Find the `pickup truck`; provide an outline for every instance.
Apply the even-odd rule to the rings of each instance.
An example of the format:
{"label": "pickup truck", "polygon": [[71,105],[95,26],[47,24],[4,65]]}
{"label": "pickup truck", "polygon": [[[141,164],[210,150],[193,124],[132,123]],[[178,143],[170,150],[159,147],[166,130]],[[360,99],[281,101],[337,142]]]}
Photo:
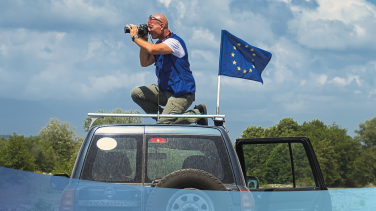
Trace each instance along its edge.
{"label": "pickup truck", "polygon": [[220,123],[216,123],[217,126],[145,124],[133,125],[100,125],[91,128],[81,146],[71,176],[61,174],[51,177],[51,188],[63,190],[60,206],[60,211],[81,210],[172,210],[191,211],[236,210],[250,211],[267,210],[324,210],[331,211],[331,200],[324,182],[323,176],[313,149],[307,137],[279,138],[237,139],[235,144],[231,141],[225,127]]}

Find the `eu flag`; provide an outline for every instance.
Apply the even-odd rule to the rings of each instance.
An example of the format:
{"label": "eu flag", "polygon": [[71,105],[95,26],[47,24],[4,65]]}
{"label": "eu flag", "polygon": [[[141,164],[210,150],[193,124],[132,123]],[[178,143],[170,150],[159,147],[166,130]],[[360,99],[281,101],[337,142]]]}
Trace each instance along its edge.
{"label": "eu flag", "polygon": [[222,30],[221,41],[220,58],[219,71],[219,75],[224,75],[228,76],[253,80],[263,83],[261,76],[261,74],[265,67],[271,59],[272,55],[271,53],[256,47],[252,46],[225,30]]}

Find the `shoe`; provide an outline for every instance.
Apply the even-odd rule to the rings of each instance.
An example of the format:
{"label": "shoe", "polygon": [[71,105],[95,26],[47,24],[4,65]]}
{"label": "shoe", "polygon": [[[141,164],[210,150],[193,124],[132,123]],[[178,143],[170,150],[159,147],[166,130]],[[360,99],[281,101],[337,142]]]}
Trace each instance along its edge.
{"label": "shoe", "polygon": [[[200,113],[201,114],[205,114],[205,115],[207,114],[207,110],[205,104],[201,103],[200,104],[195,106],[194,109],[198,109]],[[206,125],[207,127],[208,123],[208,119],[206,118],[203,118],[199,119],[196,123],[199,125]]]}

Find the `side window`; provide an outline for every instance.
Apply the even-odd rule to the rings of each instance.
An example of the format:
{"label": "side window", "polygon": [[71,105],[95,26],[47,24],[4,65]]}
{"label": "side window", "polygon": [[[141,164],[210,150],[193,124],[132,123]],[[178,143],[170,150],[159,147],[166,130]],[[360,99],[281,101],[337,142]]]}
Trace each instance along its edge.
{"label": "side window", "polygon": [[253,144],[243,145],[243,150],[245,158],[245,164],[246,168],[247,176],[252,176],[258,178],[259,182],[259,188],[289,188],[293,187],[293,182],[291,162],[289,151],[288,143],[283,143],[281,144]]}
{"label": "side window", "polygon": [[[252,189],[261,188],[292,188],[311,187],[315,187],[315,184],[310,164],[302,143],[267,143],[265,144],[243,144],[243,149],[246,173],[247,177],[246,181],[248,187]],[[253,185],[258,182],[258,185]],[[295,181],[293,180],[295,175]]]}
{"label": "side window", "polygon": [[302,187],[316,187],[315,183],[312,170],[307,156],[305,150],[302,143],[291,143],[292,152],[294,164],[295,176],[296,186],[297,188]]}

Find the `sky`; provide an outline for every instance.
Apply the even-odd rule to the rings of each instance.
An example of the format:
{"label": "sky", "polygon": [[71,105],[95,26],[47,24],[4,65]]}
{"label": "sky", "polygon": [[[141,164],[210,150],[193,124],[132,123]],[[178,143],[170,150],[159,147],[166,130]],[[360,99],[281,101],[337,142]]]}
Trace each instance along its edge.
{"label": "sky", "polygon": [[[329,125],[335,123],[348,130],[348,134],[353,136],[360,123],[376,116],[375,106],[376,102],[376,0],[192,0],[188,1],[168,0],[108,1],[86,0],[5,0],[0,3],[0,135],[12,134],[35,135],[54,117],[71,124],[78,135],[84,136],[83,123],[86,115],[99,109],[108,111],[120,108],[124,110],[141,110],[130,98],[130,91],[137,86],[157,83],[154,66],[141,67],[139,63],[139,48],[124,31],[124,26],[131,23],[136,25],[146,23],[149,15],[157,13],[165,14],[169,21],[170,30],[181,37],[187,45],[191,69],[196,81],[196,100],[191,107],[200,103],[205,103],[209,114],[215,114],[217,98],[218,71],[221,30],[226,30],[250,44],[268,51],[274,55],[262,74],[264,84],[249,80],[221,76],[220,113],[226,115],[226,126],[233,141],[250,125],[268,127],[277,124],[282,118],[291,117],[300,124],[318,119]],[[149,119],[145,119],[145,123],[154,123]]]}

